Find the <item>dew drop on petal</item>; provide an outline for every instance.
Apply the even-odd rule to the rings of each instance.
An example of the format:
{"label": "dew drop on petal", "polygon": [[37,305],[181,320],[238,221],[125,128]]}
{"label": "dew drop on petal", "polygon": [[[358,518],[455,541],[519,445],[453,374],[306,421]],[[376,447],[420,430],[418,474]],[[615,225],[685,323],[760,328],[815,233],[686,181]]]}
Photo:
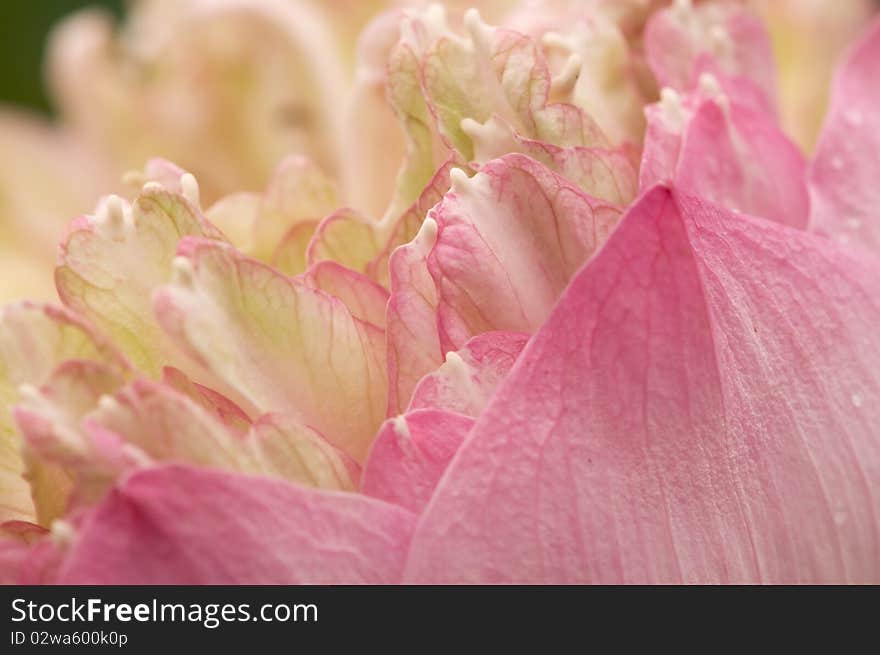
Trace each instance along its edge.
{"label": "dew drop on petal", "polygon": [[859,408],[863,405],[863,400],[862,396],[858,393],[853,393],[851,396],[851,401],[854,407]]}
{"label": "dew drop on petal", "polygon": [[844,168],[844,164],[843,159],[839,156],[834,156],[831,160],[830,164],[832,169],[839,171]]}

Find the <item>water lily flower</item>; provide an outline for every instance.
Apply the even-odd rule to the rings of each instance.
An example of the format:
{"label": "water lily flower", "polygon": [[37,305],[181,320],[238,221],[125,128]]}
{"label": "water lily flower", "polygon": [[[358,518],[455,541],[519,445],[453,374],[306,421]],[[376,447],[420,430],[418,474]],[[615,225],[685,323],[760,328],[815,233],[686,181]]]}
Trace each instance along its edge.
{"label": "water lily flower", "polygon": [[[233,192],[187,160],[152,159],[125,179],[134,192],[102,197],[93,212],[72,220],[61,240],[53,279],[62,305],[22,301],[0,311],[0,581],[39,583],[880,583],[880,230],[876,218],[880,101],[880,19],[870,23],[839,64],[816,154],[807,156],[782,126],[774,52],[765,24],[745,2],[547,3],[492,3],[500,22],[438,6],[391,8],[364,28],[350,97],[363,101],[363,114],[327,106],[316,79],[306,101],[325,113],[259,185]],[[172,86],[191,73],[184,39],[164,66]],[[232,152],[249,130],[243,121],[212,143],[210,152]],[[328,143],[350,143],[350,129],[372,127],[344,158]],[[223,57],[200,64],[217,73],[230,63]],[[155,9],[158,22],[190,7]],[[280,73],[259,58],[259,75]],[[266,135],[254,126],[256,150]],[[382,149],[389,124],[398,130]]]}

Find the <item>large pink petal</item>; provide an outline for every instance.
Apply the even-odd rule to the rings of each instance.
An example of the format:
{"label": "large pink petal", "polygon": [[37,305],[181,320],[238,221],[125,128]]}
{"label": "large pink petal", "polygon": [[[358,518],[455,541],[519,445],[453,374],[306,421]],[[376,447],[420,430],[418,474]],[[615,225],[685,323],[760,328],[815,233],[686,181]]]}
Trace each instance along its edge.
{"label": "large pink petal", "polygon": [[544,328],[533,338],[441,480],[415,533],[405,579],[414,582],[877,582],[880,578],[880,376],[880,268],[814,236],[772,223],[736,215],[658,186],[646,194],[570,286]]}
{"label": "large pink petal", "polygon": [[838,71],[834,86],[831,105],[810,173],[810,180],[813,205],[812,227],[817,231],[835,236],[842,241],[852,241],[880,253],[880,221],[876,212],[880,203],[880,157],[880,111],[880,19],[877,19],[851,51],[842,68]]}
{"label": "large pink petal", "polygon": [[172,465],[137,472],[109,494],[103,503],[81,523],[56,581],[63,584],[281,584],[398,583],[415,517],[398,507],[359,495],[311,490],[277,480]]}

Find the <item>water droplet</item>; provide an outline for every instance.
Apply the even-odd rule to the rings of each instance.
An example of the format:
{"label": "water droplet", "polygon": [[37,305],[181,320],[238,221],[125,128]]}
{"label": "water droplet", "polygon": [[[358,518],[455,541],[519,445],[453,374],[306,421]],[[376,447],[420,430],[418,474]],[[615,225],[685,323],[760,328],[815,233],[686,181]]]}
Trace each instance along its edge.
{"label": "water droplet", "polygon": [[833,520],[838,526],[842,525],[846,522],[847,518],[847,512],[844,510],[838,510],[833,513]]}
{"label": "water droplet", "polygon": [[854,126],[860,126],[864,122],[864,118],[862,112],[856,109],[852,109],[844,112],[844,119],[850,124]]}
{"label": "water droplet", "polygon": [[854,407],[859,408],[863,405],[863,399],[861,395],[857,393],[853,393],[851,397],[851,401]]}
{"label": "water droplet", "polygon": [[831,160],[830,164],[832,169],[837,170],[842,170],[844,167],[844,162],[842,158],[838,156],[834,156]]}

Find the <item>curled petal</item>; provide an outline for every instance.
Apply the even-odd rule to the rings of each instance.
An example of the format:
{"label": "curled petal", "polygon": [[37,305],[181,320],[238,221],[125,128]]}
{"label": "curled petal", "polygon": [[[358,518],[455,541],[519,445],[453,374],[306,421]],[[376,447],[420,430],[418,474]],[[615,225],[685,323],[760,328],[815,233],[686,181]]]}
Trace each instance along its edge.
{"label": "curled petal", "polygon": [[320,224],[316,221],[303,221],[293,226],[282,238],[271,258],[272,265],[288,275],[297,275],[308,269],[308,250]]}
{"label": "curled petal", "polygon": [[389,305],[388,335],[390,380],[389,413],[397,414],[405,407],[417,380],[443,363],[442,352],[462,348],[470,337],[495,330],[531,333],[541,325],[573,273],[605,239],[619,219],[619,209],[586,196],[582,191],[535,161],[521,155],[508,155],[483,167],[477,175],[469,179],[459,170],[452,190],[430,213],[417,239],[397,251],[392,259],[392,289]]}
{"label": "curled petal", "polygon": [[172,193],[155,183],[147,186],[130,207],[120,198],[112,196],[102,202],[95,215],[75,220],[59,252],[59,263],[55,276],[58,293],[64,304],[92,321],[113,339],[139,369],[157,376],[163,365],[174,361],[177,353],[152,316],[151,297],[154,290],[169,280],[178,242],[183,236],[191,235],[223,240],[223,235],[203,217],[198,209],[184,196]]}
{"label": "curled petal", "polygon": [[277,414],[268,414],[261,417],[254,425],[249,438],[264,471],[304,485],[322,489],[354,491],[361,469],[355,462],[341,451],[328,443],[321,435],[288,416]]}
{"label": "curled petal", "polygon": [[162,373],[162,383],[180,393],[186,396],[218,419],[231,431],[242,436],[248,432],[252,424],[252,420],[240,406],[222,394],[210,388],[193,381],[181,371],[173,367],[164,367]]}
{"label": "curled petal", "polygon": [[[32,484],[37,509],[55,510],[49,519],[40,521],[47,524],[71,505],[81,506],[95,503],[126,471],[159,462],[180,462],[241,472],[276,476],[309,485],[333,489],[354,489],[358,469],[349,459],[312,430],[282,415],[265,415],[243,433],[218,419],[217,398],[200,389],[202,396],[194,400],[168,386],[141,379],[125,387],[104,365],[70,360],[57,370],[48,384],[16,406],[15,419],[30,451],[38,455],[39,464],[64,482],[47,489]],[[41,497],[37,492],[55,492],[57,497]]]}
{"label": "curled petal", "polygon": [[564,146],[606,146],[606,139],[594,121],[579,108],[569,104],[551,102],[551,75],[546,61],[539,46],[527,35],[486,25],[474,9],[465,14],[466,37],[461,37],[442,26],[426,47],[422,67],[422,83],[429,106],[436,119],[438,128],[445,141],[468,161],[473,159],[473,145],[461,122],[467,118],[483,124],[495,114],[508,123],[521,136]]}
{"label": "curled petal", "polygon": [[318,431],[357,460],[362,460],[385,411],[386,389],[384,332],[354,317],[343,302],[296,279],[288,277],[235,251],[231,246],[204,239],[188,239],[180,243],[177,280],[157,291],[155,302],[156,313],[164,328],[191,356],[237,390],[262,411],[287,411]]}
{"label": "curled petal", "polygon": [[880,271],[876,262],[854,256],[826,240],[770,222],[736,215],[682,194],[655,187],[630,210],[603,249],[579,272],[547,323],[526,348],[512,374],[479,419],[444,476],[418,525],[404,578],[411,582],[877,582],[880,578],[880,486],[880,444],[876,429],[880,415],[880,337],[877,332]]}
{"label": "curled petal", "polygon": [[770,40],[762,22],[748,7],[736,2],[708,2],[695,4],[690,0],[683,0],[653,14],[646,27],[644,37],[647,60],[660,86],[672,88],[680,92],[693,91],[702,73],[710,73],[719,80],[724,91],[738,102],[760,111],[775,115],[776,99],[776,67]]}
{"label": "curled petal", "polygon": [[398,505],[417,513],[421,512],[450,462],[473,425],[473,419],[455,413],[431,409],[421,409],[388,420],[379,431],[364,469],[361,490],[364,494]]}
{"label": "curled petal", "polygon": [[[390,283],[389,257],[396,248],[412,240],[418,231],[429,209],[438,202],[449,188],[449,173],[452,168],[452,160],[447,160],[435,173],[413,204],[399,216],[387,216],[378,222],[368,220],[356,212],[344,209],[336,212],[324,219],[315,231],[307,251],[308,262],[312,265],[322,261],[331,260],[366,275],[387,288]],[[299,246],[299,235],[290,234],[290,245],[285,244],[282,249],[285,259],[292,255]]]}
{"label": "curled petal", "polygon": [[105,364],[93,361],[71,359],[62,363],[39,389],[29,389],[13,412],[17,428],[24,441],[25,478],[29,481],[38,523],[48,526],[70,508],[72,495],[79,495],[78,501],[99,496],[113,480],[119,469],[116,462],[110,462],[96,453],[87,435],[80,430],[80,421],[96,407],[101,397],[116,392],[124,382],[118,371]]}
{"label": "curled petal", "polygon": [[[421,189],[433,175],[434,167],[433,123],[421,90],[419,57],[412,44],[401,38],[401,32],[408,29],[413,19],[404,12],[396,9],[380,15],[367,27],[359,42],[359,54],[354,87],[347,104],[346,142],[349,146],[344,162],[348,204],[371,216],[398,215],[416,199]],[[382,151],[383,157],[374,156]]]}
{"label": "curled petal", "polygon": [[447,353],[445,363],[436,370],[423,378],[414,391],[407,411],[434,408],[473,417],[478,416],[494,393],[497,386],[507,375],[529,338],[526,334],[507,332],[489,332],[473,337],[460,351]]}
{"label": "curled petal", "polygon": [[[21,441],[12,426],[11,408],[20,398],[19,390],[23,384],[33,388],[47,382],[58,365],[69,359],[80,359],[104,364],[120,376],[130,368],[127,361],[102,337],[88,324],[68,310],[46,305],[25,302],[4,307],[0,312],[0,492],[0,518],[34,520],[35,508],[27,482],[22,476],[25,468],[21,453]],[[42,486],[37,479],[43,473],[32,467],[31,476],[36,489]],[[54,476],[46,472],[47,493]]]}
{"label": "curled petal", "polygon": [[384,330],[386,319],[386,307],[389,295],[386,289],[362,275],[331,261],[322,261],[311,267],[302,278],[306,283],[342,301],[354,317]]}
{"label": "curled petal", "polygon": [[387,412],[389,416],[399,414],[407,405],[417,383],[425,375],[438,367],[442,362],[442,350],[436,324],[436,315],[438,299],[436,287],[426,265],[426,258],[436,244],[437,232],[437,223],[430,217],[425,220],[416,236],[411,243],[397,249],[390,257],[391,285],[392,289],[387,308],[387,361],[389,382]]}
{"label": "curled petal", "polygon": [[555,72],[551,85],[551,97],[580,107],[593,118],[612,144],[637,144],[641,142],[645,124],[642,108],[646,101],[642,70],[640,39],[641,28],[632,29],[627,23],[641,22],[635,14],[627,15],[631,8],[623,6],[640,4],[643,12],[650,3],[602,2],[592,4],[589,11],[573,3],[552,3],[562,10],[543,25],[540,18],[548,16],[547,2],[530,8],[526,2],[515,28],[521,27],[529,33],[541,32],[541,42]]}
{"label": "curled petal", "polygon": [[714,77],[705,75],[700,91],[683,98],[671,90],[665,90],[661,102],[648,108],[649,126],[647,133],[641,170],[641,186],[646,189],[658,182],[674,182],[676,187],[740,212],[769,219],[801,229],[806,227],[809,214],[809,198],[806,185],[807,162],[801,152],[782,132],[773,116],[738,103],[722,93]]}
{"label": "curled petal", "polygon": [[183,462],[238,472],[277,476],[306,485],[332,489],[353,489],[358,469],[347,457],[324,440],[319,434],[290,417],[277,414],[266,415],[253,423],[247,434],[233,432],[190,399],[162,385],[147,381],[138,381],[116,394],[111,402],[105,402],[85,418],[86,431],[96,425],[118,436],[127,444],[135,447],[151,460]]}
{"label": "curled petal", "polygon": [[322,220],[315,231],[306,251],[306,259],[311,266],[322,261],[333,261],[357,272],[368,272],[371,263],[378,255],[382,247],[383,234],[382,225],[364,217],[359,213],[349,209],[340,209]]}
{"label": "curled petal", "polygon": [[563,177],[574,183],[589,195],[623,207],[628,205],[638,193],[638,165],[636,159],[637,152],[632,148],[624,146],[613,149],[575,146],[563,147],[546,142],[525,138],[517,134],[502,120],[493,115],[484,125],[465,118],[462,127],[472,139],[475,159],[471,164],[476,169],[490,161],[509,153],[521,153],[535,159]]}
{"label": "curled petal", "polygon": [[616,224],[620,213],[615,207],[590,198],[568,182],[529,158],[518,155],[509,155],[486,166],[472,179],[459,175],[452,191],[429,214],[438,224],[437,242],[427,257],[427,266],[438,290],[437,321],[444,350],[461,348],[471,336],[493,330],[532,332],[543,323],[570,277],[604,240]]}
{"label": "curled petal", "polygon": [[290,156],[279,164],[261,200],[254,224],[253,248],[248,253],[264,261],[270,261],[283,237],[292,229],[305,223],[315,224],[322,218],[332,212],[336,205],[336,192],[334,184],[312,162],[301,156]]}

